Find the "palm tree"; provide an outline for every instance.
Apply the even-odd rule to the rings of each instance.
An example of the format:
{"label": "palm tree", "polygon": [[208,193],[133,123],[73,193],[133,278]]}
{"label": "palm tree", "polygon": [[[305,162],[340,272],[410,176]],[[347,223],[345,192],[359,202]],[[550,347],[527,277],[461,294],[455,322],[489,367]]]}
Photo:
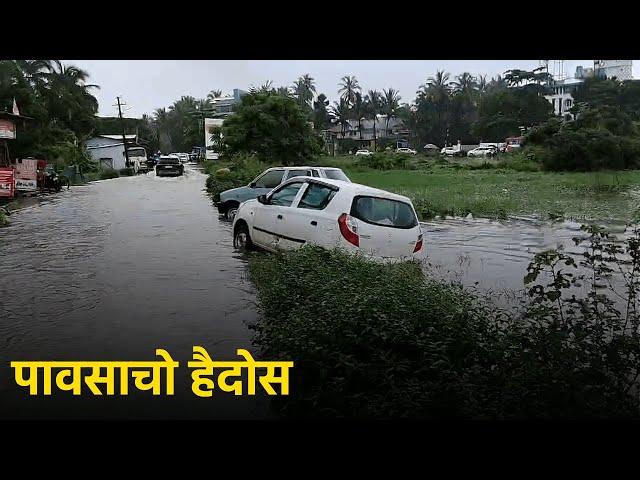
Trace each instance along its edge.
{"label": "palm tree", "polygon": [[310,107],[314,95],[316,91],[314,79],[308,74],[304,74],[306,75],[299,77],[295,83],[294,81],[293,90],[294,94],[298,100],[298,102],[301,106],[306,105]]}
{"label": "palm tree", "polygon": [[215,99],[220,98],[222,95],[222,90],[211,90],[207,96],[207,100],[210,102],[214,100]]}
{"label": "palm tree", "polygon": [[382,109],[386,117],[386,125],[385,132],[388,136],[389,132],[389,120],[396,117],[396,111],[399,107],[399,102],[401,98],[398,91],[392,88],[386,89],[388,90],[383,90],[382,105]]}
{"label": "palm tree", "polygon": [[334,104],[331,108],[331,114],[334,118],[335,122],[341,126],[341,133],[343,138],[344,138],[347,126],[349,125],[349,121],[350,111],[348,103],[344,99],[340,99],[340,102],[334,102]]}
{"label": "palm tree", "polygon": [[374,146],[374,150],[377,149],[377,138],[376,127],[377,115],[381,112],[382,97],[380,93],[376,90],[369,90],[365,98],[366,110],[368,117],[373,120],[373,128]]}
{"label": "palm tree", "polygon": [[487,80],[487,76],[486,74],[484,75],[479,75],[478,80],[477,87],[478,85],[478,91],[482,96],[487,90],[488,84]]}
{"label": "palm tree", "polygon": [[339,90],[338,90],[341,95],[341,99],[345,100],[349,106],[353,106],[355,102],[355,96],[357,91],[358,93],[361,89],[355,76],[343,76],[339,85]]}
{"label": "palm tree", "polygon": [[355,92],[355,100],[353,106],[353,115],[355,119],[356,119],[358,123],[359,139],[362,140],[362,128],[361,119],[365,116],[366,112],[365,107],[365,103],[362,96],[360,92]]}
{"label": "palm tree", "polygon": [[428,77],[426,85],[422,85],[421,88],[425,90],[430,90],[433,92],[434,100],[437,102],[441,101],[444,97],[448,97],[451,87],[449,79],[450,79],[450,73],[442,71],[437,71],[435,77]]}
{"label": "palm tree", "polygon": [[313,104],[314,115],[313,116],[314,125],[316,129],[321,129],[325,128],[327,124],[328,116],[327,108],[330,103],[326,96],[322,93],[317,96],[317,97]]}
{"label": "palm tree", "polygon": [[456,81],[452,83],[454,90],[454,92],[468,96],[470,98],[472,97],[474,92],[477,90],[478,84],[475,78],[471,74],[467,72],[463,72],[462,74],[457,76]]}
{"label": "palm tree", "polygon": [[288,87],[280,86],[276,91],[276,93],[282,96],[289,97],[291,96],[291,92],[289,88]]}

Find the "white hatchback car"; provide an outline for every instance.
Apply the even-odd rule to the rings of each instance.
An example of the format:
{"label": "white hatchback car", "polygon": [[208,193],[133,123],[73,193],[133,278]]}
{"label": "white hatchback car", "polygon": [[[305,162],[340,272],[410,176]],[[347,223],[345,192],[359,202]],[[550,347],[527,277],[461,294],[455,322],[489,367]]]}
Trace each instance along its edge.
{"label": "white hatchback car", "polygon": [[233,222],[233,237],[234,247],[240,249],[256,246],[271,251],[296,249],[306,244],[316,245],[328,248],[341,248],[351,252],[359,252],[380,259],[411,259],[423,254],[423,235],[414,207],[407,197],[362,185],[343,181],[308,177],[298,177],[286,181],[267,194],[241,203]]}
{"label": "white hatchback car", "polygon": [[404,153],[408,154],[415,155],[417,154],[416,150],[415,150],[408,148],[401,147],[396,149],[396,153]]}

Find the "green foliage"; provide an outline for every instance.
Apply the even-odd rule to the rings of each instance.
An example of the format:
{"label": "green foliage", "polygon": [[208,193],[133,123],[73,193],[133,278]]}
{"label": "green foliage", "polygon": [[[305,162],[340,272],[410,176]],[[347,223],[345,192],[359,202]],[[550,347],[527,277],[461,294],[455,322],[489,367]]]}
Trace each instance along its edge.
{"label": "green foliage", "polygon": [[603,106],[586,110],[572,123],[561,123],[554,119],[532,130],[526,137],[526,145],[535,145],[546,151],[541,161],[544,168],[550,170],[570,170],[591,171],[605,169],[637,168],[640,164],[640,142],[637,129],[630,116],[616,107]]}
{"label": "green foliage", "polygon": [[[560,273],[560,268],[572,268],[575,263],[560,252],[538,255],[528,270],[527,283],[541,282],[530,287],[531,301],[524,315],[500,311],[461,288],[424,277],[418,263],[380,264],[355,255],[309,247],[286,254],[253,256],[250,261],[251,278],[257,285],[264,318],[257,326],[257,341],[265,358],[295,361],[289,397],[275,397],[275,406],[282,415],[363,418],[638,418],[638,399],[629,393],[640,371],[640,344],[636,294],[630,294],[631,302],[626,314],[620,314],[594,289],[582,299],[569,295],[570,273]],[[611,246],[592,237],[586,241],[591,253],[584,262],[589,271],[581,281],[588,282],[589,273],[605,274],[601,252],[611,255]],[[637,260],[625,271],[636,272],[628,278],[633,292],[638,291],[638,237],[627,243],[627,251]]]}
{"label": "green foliage", "polygon": [[8,221],[7,216],[2,208],[0,208],[0,227],[7,225],[8,225],[9,222]]}
{"label": "green foliage", "polygon": [[381,170],[406,169],[413,165],[413,158],[406,154],[400,154],[393,152],[379,152],[369,156],[358,156],[355,161],[355,165],[365,167]]}
{"label": "green foliage", "polygon": [[285,165],[301,165],[309,162],[322,151],[322,142],[320,137],[314,133],[306,115],[294,99],[270,92],[256,92],[245,95],[233,115],[226,119],[222,131],[227,149],[230,153],[256,154],[262,161],[279,163]]}
{"label": "green foliage", "polygon": [[99,174],[99,179],[102,180],[117,178],[120,176],[118,171],[114,169],[103,169]]}
{"label": "green foliage", "polygon": [[215,166],[210,167],[209,174],[206,183],[207,190],[214,200],[218,200],[220,192],[230,189],[247,185],[261,173],[270,166],[261,161],[256,156],[241,154],[236,154],[231,157],[228,168],[215,168]]}

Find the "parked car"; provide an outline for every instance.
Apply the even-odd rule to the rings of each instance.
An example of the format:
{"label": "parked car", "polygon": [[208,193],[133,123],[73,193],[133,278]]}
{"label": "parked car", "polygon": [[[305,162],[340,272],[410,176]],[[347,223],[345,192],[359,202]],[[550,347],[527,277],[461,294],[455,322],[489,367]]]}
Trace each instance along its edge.
{"label": "parked car", "polygon": [[426,144],[423,148],[424,151],[426,155],[437,155],[440,151],[439,147],[433,144]]}
{"label": "parked car", "polygon": [[403,153],[415,155],[417,154],[416,150],[415,150],[408,148],[401,147],[396,149],[396,153]]}
{"label": "parked car", "polygon": [[338,248],[379,258],[409,259],[421,254],[423,247],[423,234],[413,205],[407,197],[355,183],[323,178],[301,177],[288,180],[268,194],[242,203],[233,221],[233,246],[240,249],[256,246],[271,251],[295,249],[306,244],[316,245],[328,248]]}
{"label": "parked car", "polygon": [[155,167],[157,176],[179,176],[183,175],[184,171],[184,166],[178,157],[174,155],[169,155],[167,156],[161,156],[157,163]]}
{"label": "parked car", "polygon": [[319,178],[335,179],[350,182],[349,178],[339,168],[327,167],[302,167],[277,167],[268,169],[253,180],[249,185],[228,190],[221,192],[216,204],[220,213],[229,219],[233,219],[241,203],[247,200],[256,198],[260,195],[269,193],[274,188],[284,181],[297,176],[309,176]]}
{"label": "parked car", "polygon": [[464,156],[466,155],[465,151],[461,149],[456,145],[457,146],[446,147],[442,148],[440,153],[443,155],[448,156]]}
{"label": "parked car", "polygon": [[356,151],[355,155],[358,156],[368,156],[373,155],[373,152],[372,152],[367,149],[361,149],[357,151]]}
{"label": "parked car", "polygon": [[497,155],[497,148],[493,146],[481,146],[467,152],[467,157],[489,157]]}
{"label": "parked car", "polygon": [[507,152],[511,152],[515,150],[520,148],[524,140],[524,136],[519,136],[517,137],[509,137],[505,139],[506,146],[505,151]]}

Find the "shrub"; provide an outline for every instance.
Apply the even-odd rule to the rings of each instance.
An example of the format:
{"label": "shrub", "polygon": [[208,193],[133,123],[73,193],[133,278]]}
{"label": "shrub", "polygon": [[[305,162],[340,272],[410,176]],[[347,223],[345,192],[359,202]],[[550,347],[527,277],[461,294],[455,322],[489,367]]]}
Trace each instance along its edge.
{"label": "shrub", "polygon": [[119,176],[119,172],[114,169],[105,169],[101,171],[99,175],[99,179],[103,180],[107,179],[118,178]]}
{"label": "shrub", "polygon": [[416,167],[410,156],[406,154],[398,154],[394,152],[379,152],[369,156],[359,156],[354,163],[358,166],[362,166],[381,170],[402,169],[407,169],[412,167]]}
{"label": "shrub", "polygon": [[620,244],[611,241],[598,230],[588,230],[587,253],[582,259],[586,275],[575,275],[575,280],[591,287],[583,298],[576,298],[571,270],[577,262],[561,252],[544,252],[536,256],[527,272],[530,300],[524,315],[500,311],[462,288],[425,277],[418,263],[379,264],[355,255],[309,247],[281,255],[257,255],[250,259],[250,274],[258,289],[264,318],[257,326],[257,341],[265,358],[295,360],[289,397],[275,397],[274,405],[280,413],[292,416],[466,418],[569,418],[638,417],[638,400],[630,393],[640,371],[640,344],[637,292],[640,282],[640,236],[637,231],[626,247],[634,262],[626,267],[626,272],[637,272],[626,279],[630,302],[626,315],[621,313],[593,282],[589,283],[592,275],[608,275],[608,259],[623,252]]}
{"label": "shrub", "polygon": [[269,165],[262,162],[253,156],[242,154],[238,154],[231,157],[231,163],[229,167],[216,170],[209,174],[206,183],[207,191],[212,195],[213,199],[217,201],[221,192],[230,189],[246,185],[266,169]]}
{"label": "shrub", "polygon": [[3,209],[1,207],[0,209],[0,226],[4,226],[8,224],[8,220],[6,215]]}

